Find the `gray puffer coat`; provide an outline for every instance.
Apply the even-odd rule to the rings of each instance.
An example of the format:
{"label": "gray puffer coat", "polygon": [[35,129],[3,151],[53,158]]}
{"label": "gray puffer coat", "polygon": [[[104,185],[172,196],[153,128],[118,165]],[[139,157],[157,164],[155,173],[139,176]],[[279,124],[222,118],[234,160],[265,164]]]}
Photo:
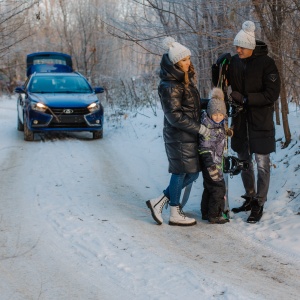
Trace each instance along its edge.
{"label": "gray puffer coat", "polygon": [[[164,115],[164,125],[163,134],[166,152],[169,163],[169,172],[174,174],[191,173],[195,173],[200,171],[198,148],[198,134],[200,127],[200,112],[201,108],[199,90],[191,83],[187,88],[184,84],[184,72],[174,66],[169,59],[168,54],[164,54],[162,58],[160,76],[161,80],[158,89]],[[195,74],[189,74],[190,78]]]}

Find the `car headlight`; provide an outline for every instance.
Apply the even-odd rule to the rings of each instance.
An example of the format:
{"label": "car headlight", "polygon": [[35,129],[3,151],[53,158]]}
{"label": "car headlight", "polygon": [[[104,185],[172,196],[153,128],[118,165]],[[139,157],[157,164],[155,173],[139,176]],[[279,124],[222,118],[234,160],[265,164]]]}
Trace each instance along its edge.
{"label": "car headlight", "polygon": [[94,112],[100,109],[100,104],[97,102],[95,102],[91,104],[86,108],[88,108],[90,112]]}
{"label": "car headlight", "polygon": [[31,103],[31,108],[34,110],[41,112],[45,112],[48,108],[47,106],[40,102],[36,103]]}

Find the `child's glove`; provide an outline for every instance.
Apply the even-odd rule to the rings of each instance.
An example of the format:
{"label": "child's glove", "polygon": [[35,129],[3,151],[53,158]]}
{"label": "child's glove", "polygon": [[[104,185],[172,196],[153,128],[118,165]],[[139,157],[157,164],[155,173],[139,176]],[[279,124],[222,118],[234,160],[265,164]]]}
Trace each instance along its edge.
{"label": "child's glove", "polygon": [[212,180],[215,181],[219,181],[223,179],[221,178],[223,178],[218,169],[216,165],[213,165],[207,168],[207,169]]}

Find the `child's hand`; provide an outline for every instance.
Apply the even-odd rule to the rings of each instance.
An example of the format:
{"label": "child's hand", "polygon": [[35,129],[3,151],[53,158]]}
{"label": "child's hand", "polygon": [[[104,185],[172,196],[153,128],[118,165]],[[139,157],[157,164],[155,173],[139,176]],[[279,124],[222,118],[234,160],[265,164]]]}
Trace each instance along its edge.
{"label": "child's hand", "polygon": [[226,130],[226,134],[228,137],[232,137],[234,133],[233,129],[231,128],[227,128]]}
{"label": "child's hand", "polygon": [[216,165],[212,165],[206,169],[208,170],[210,176],[213,181],[218,181],[222,180],[223,177],[221,175]]}

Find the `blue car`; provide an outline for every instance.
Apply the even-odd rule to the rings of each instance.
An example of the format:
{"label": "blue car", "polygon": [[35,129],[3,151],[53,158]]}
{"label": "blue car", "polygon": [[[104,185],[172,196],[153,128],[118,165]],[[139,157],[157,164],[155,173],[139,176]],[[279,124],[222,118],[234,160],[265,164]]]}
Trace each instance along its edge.
{"label": "blue car", "polygon": [[53,131],[88,131],[92,133],[93,139],[99,139],[103,137],[103,122],[104,114],[103,107],[98,98],[97,94],[104,91],[102,87],[92,88],[85,77],[71,69],[61,69],[53,64],[48,63],[48,70],[46,72],[47,66],[41,72],[42,64],[38,64],[39,73],[32,65],[27,68],[27,75],[30,75],[23,86],[15,88],[15,92],[19,94],[17,102],[17,109],[18,113],[17,122],[17,129],[24,132],[24,140],[33,142],[35,133],[39,133]]}

